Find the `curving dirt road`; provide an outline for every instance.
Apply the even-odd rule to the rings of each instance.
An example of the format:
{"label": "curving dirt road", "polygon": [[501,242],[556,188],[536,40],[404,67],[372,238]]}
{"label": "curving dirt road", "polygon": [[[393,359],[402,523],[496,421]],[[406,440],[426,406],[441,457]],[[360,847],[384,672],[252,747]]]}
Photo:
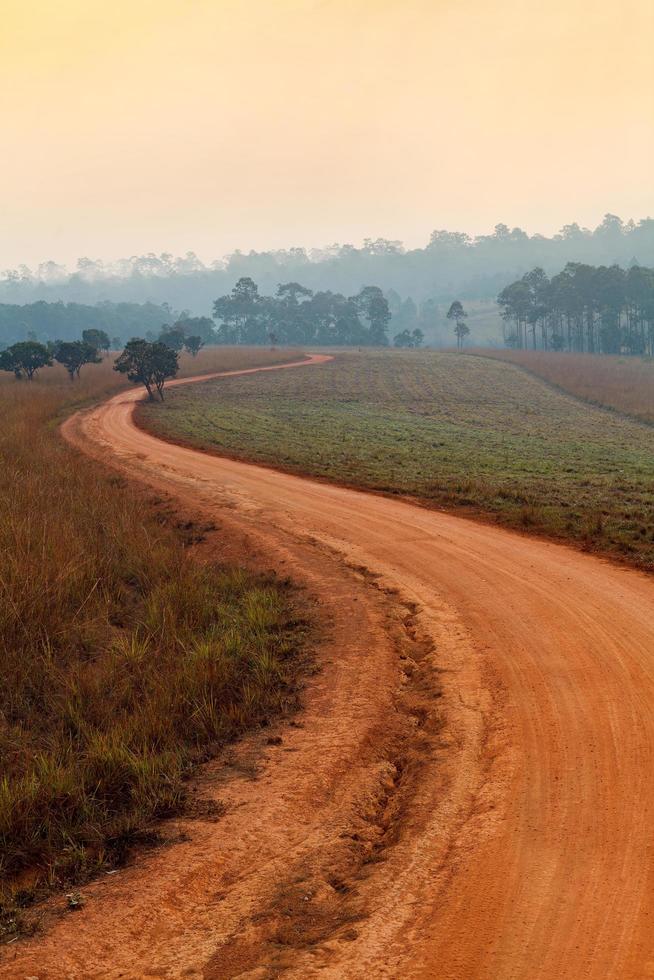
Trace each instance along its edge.
{"label": "curving dirt road", "polygon": [[255,778],[238,777],[208,789],[225,803],[226,815],[217,823],[194,823],[189,839],[150,856],[142,863],[90,889],[84,911],[63,918],[39,941],[17,945],[2,961],[2,977],[248,977],[449,978],[453,980],[570,980],[654,977],[654,580],[564,547],[382,497],[332,486],[164,443],[135,427],[132,416],[138,393],[130,391],[68,424],[68,438],[115,458],[132,473],[240,529],[250,544],[271,553],[323,595],[333,627],[319,674],[310,681],[300,725],[284,731],[281,747],[248,743]]}

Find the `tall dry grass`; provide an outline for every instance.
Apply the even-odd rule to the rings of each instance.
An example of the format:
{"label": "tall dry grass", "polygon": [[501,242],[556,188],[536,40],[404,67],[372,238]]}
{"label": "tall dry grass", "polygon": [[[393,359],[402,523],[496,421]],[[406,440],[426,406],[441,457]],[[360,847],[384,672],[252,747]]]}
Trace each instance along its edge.
{"label": "tall dry grass", "polygon": [[[45,371],[35,383],[4,381],[0,388],[0,805],[0,934],[10,935],[20,922],[20,910],[45,888],[75,880],[121,860],[131,840],[156,817],[178,809],[185,795],[185,778],[193,764],[227,740],[288,705],[294,694],[295,654],[300,639],[289,588],[234,568],[220,568],[194,562],[180,538],[152,512],[146,512],[142,495],[69,448],[59,437],[54,421],[75,404],[115,390],[122,381],[107,363],[83,372],[81,382],[71,385],[59,370]],[[186,370],[232,369],[270,360],[270,352],[209,351]]]}
{"label": "tall dry grass", "polygon": [[649,358],[623,357],[619,356],[532,351],[477,350],[470,352],[516,364],[553,385],[575,396],[591,403],[612,409],[649,423],[654,423],[654,361]]}

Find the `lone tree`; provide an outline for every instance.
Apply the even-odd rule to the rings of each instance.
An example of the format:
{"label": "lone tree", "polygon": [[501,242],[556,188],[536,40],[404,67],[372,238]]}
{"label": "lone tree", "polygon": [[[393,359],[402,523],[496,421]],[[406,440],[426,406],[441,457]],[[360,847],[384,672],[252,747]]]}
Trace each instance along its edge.
{"label": "lone tree", "polygon": [[128,379],[134,383],[140,383],[145,386],[150,400],[155,400],[154,391],[158,392],[160,399],[164,400],[163,392],[165,381],[176,376],[179,370],[178,353],[162,342],[156,342],[152,343],[142,339],[134,339],[129,341],[115,362],[114,370],[127,375]]}
{"label": "lone tree", "polygon": [[196,357],[200,350],[205,345],[205,341],[199,336],[187,336],[184,342],[184,349],[194,357]]}
{"label": "lone tree", "polygon": [[447,319],[455,323],[454,329],[457,339],[457,349],[461,349],[463,345],[463,339],[470,332],[465,322],[467,315],[460,301],[456,300],[452,302],[447,314]]}
{"label": "lone tree", "polygon": [[82,341],[92,347],[97,351],[109,352],[111,344],[110,338],[104,330],[92,328],[94,329],[87,329],[82,332]]}
{"label": "lone tree", "polygon": [[71,381],[80,376],[81,369],[85,364],[100,363],[102,359],[98,349],[87,342],[83,340],[70,342],[58,342],[54,349],[54,359],[65,367],[69,374]]}
{"label": "lone tree", "polygon": [[0,369],[14,373],[17,379],[26,378],[31,381],[41,367],[52,366],[52,355],[46,346],[36,341],[29,340],[27,341],[19,342],[8,348],[0,354]]}

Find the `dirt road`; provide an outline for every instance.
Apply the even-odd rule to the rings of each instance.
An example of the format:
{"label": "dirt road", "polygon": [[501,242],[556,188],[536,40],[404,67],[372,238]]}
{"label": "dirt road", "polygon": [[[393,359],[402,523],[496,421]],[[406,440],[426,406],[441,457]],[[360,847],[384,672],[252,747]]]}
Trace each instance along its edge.
{"label": "dirt road", "polygon": [[[91,889],[85,910],[62,919],[37,943],[18,944],[2,961],[2,977],[270,977],[423,977],[462,980],[600,980],[654,976],[654,581],[643,575],[557,545],[414,506],[192,451],[160,441],[136,428],[131,415],[138,392],[119,395],[69,426],[69,436],[116,458],[131,472],[229,522],[319,589],[333,613],[334,632],[320,672],[310,683],[300,725],[284,732],[282,745],[257,750],[255,778],[219,782],[216,792],[226,804],[226,816],[216,824],[195,824],[189,840],[147,857],[143,863]],[[321,370],[318,357],[303,370]]]}

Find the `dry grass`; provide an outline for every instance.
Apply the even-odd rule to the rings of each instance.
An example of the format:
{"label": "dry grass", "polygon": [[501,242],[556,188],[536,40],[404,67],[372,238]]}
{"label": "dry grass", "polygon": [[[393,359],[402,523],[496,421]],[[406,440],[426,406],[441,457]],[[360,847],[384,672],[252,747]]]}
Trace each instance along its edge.
{"label": "dry grass", "polygon": [[557,387],[588,402],[610,408],[644,421],[654,424],[654,361],[650,358],[641,358],[587,354],[500,350],[478,350],[471,353],[503,360],[517,365]]}
{"label": "dry grass", "polygon": [[[81,383],[71,385],[59,370],[43,371],[43,382],[4,381],[0,388],[3,424],[0,433],[0,678],[0,934],[10,935],[20,924],[20,910],[48,887],[77,880],[122,859],[130,842],[155,818],[180,808],[190,767],[222,743],[292,702],[299,634],[289,587],[234,568],[219,568],[194,561],[178,535],[153,511],[144,513],[144,496],[77,454],[61,440],[52,421],[76,403],[115,389],[122,382],[107,363],[83,372]],[[185,367],[194,371],[270,363],[269,351],[211,351]]]}
{"label": "dry grass", "polygon": [[[69,411],[77,405],[92,400],[99,400],[129,385],[124,376],[114,371],[113,366],[116,354],[109,354],[99,365],[88,365],[82,368],[81,377],[71,383],[65,368],[56,362],[53,367],[41,369],[33,384],[33,389],[29,389],[27,381],[18,383],[10,372],[0,371],[0,391],[5,389],[20,398],[24,385],[31,394],[40,393],[44,389],[56,389],[61,392],[63,410]],[[180,377],[282,363],[300,358],[302,354],[296,349],[249,347],[212,347],[201,350],[195,358],[185,352],[180,355]]]}

